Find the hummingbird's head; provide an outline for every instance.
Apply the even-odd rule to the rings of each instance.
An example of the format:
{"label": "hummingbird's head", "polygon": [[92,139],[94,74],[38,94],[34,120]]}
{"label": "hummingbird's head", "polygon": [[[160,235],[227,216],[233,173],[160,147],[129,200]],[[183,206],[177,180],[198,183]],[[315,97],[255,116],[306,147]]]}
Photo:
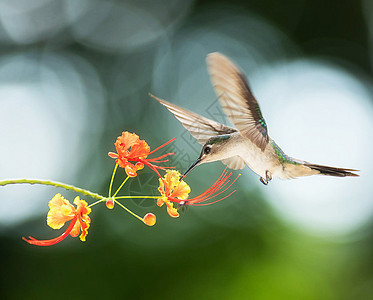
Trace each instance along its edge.
{"label": "hummingbird's head", "polygon": [[206,142],[202,149],[201,153],[199,157],[187,170],[184,174],[185,177],[192,169],[193,169],[197,166],[203,163],[211,162],[221,160],[226,158],[227,154],[227,148],[226,146],[231,136],[228,134],[224,134],[226,135],[221,135],[212,137]]}

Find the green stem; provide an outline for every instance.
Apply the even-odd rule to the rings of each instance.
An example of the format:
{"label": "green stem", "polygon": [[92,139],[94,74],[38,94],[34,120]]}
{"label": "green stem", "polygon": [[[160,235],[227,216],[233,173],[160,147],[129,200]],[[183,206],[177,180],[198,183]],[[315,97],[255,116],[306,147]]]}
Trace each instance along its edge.
{"label": "green stem", "polygon": [[114,200],[116,204],[117,204],[129,213],[135,217],[143,222],[144,222],[143,218],[140,217],[134,213],[126,207],[119,202],[115,200]]}
{"label": "green stem", "polygon": [[118,167],[118,164],[116,164],[114,168],[110,183],[109,190],[109,199],[111,196],[111,192],[114,178],[116,171]]}
{"label": "green stem", "polygon": [[97,201],[87,206],[90,207],[91,207],[102,202],[107,200],[109,198],[104,198],[102,199]]}
{"label": "green stem", "polygon": [[129,176],[126,177],[126,178],[119,187],[115,193],[114,192],[113,198],[117,195],[120,190],[129,178]]}
{"label": "green stem", "polygon": [[96,193],[94,193],[90,191],[60,182],[48,180],[30,179],[8,179],[0,181],[0,186],[3,186],[11,184],[37,184],[50,186],[59,187],[63,188],[67,190],[71,190],[81,194],[86,195],[99,200],[104,199],[105,197]]}
{"label": "green stem", "polygon": [[147,198],[156,199],[162,197],[160,196],[122,196],[118,197],[115,197],[115,199],[137,199],[135,198],[139,199],[137,198],[143,199]]}

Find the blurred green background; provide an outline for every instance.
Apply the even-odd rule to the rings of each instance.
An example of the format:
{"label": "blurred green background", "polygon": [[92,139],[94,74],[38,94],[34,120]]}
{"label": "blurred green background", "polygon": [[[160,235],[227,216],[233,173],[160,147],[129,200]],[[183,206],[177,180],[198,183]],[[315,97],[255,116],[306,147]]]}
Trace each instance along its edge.
{"label": "blurred green background", "polygon": [[[72,201],[76,195],[56,188],[20,185],[0,187],[0,249],[1,253],[0,294],[2,299],[93,299],[97,298],[152,299],[373,299],[373,189],[370,175],[373,170],[372,118],[373,4],[371,0],[282,0],[213,1],[209,0],[134,0],[130,1],[76,0],[0,0],[0,178],[42,178],[62,181],[106,195],[114,162],[107,155],[121,131],[134,132],[147,141],[152,149],[174,137],[178,138],[169,149],[177,152],[172,162],[183,172],[197,156],[200,148],[172,115],[148,96],[149,92],[206,116],[224,122],[206,71],[205,57],[208,52],[220,51],[233,59],[244,70],[259,101],[271,135],[289,155],[317,163],[360,169],[361,178],[304,178],[291,181],[275,180],[265,187],[247,167],[235,185],[237,192],[226,200],[211,206],[190,208],[177,219],[171,219],[164,208],[158,208],[153,200],[126,202],[139,216],[151,211],[157,215],[157,226],[147,227],[118,207],[111,211],[103,205],[94,207],[87,241],[83,243],[70,237],[56,246],[42,248],[26,244],[20,237],[29,235],[42,239],[53,238],[61,233],[46,226],[47,203],[58,191]],[[199,167],[187,177],[194,197],[211,185],[224,168],[220,162]],[[155,194],[156,179],[146,167],[125,189],[125,194]]]}

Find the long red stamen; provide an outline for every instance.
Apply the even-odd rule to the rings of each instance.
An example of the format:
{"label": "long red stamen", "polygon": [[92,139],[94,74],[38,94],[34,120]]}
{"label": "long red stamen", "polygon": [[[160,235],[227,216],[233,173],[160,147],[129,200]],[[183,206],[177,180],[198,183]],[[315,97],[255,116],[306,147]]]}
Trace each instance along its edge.
{"label": "long red stamen", "polygon": [[[229,180],[217,188],[211,193],[207,196],[202,198],[203,199],[197,199],[200,197],[197,197],[192,199],[191,198],[192,202],[190,205],[198,206],[205,205],[209,205],[220,201],[226,198],[235,192],[237,190],[235,190],[229,194],[229,195],[217,200],[213,201],[214,202],[204,203],[203,204],[200,202],[206,202],[204,201],[210,200],[223,193],[229,189],[238,178],[241,175],[238,175],[235,180],[230,183],[224,190],[222,190],[214,195],[211,195],[214,193],[225,186],[231,181]],[[231,175],[232,174],[228,175],[231,176]]]}
{"label": "long red stamen", "polygon": [[216,180],[210,188],[209,188],[203,193],[197,197],[188,200],[190,200],[190,201],[194,199],[204,199],[215,192],[216,191],[220,189],[220,188],[229,177],[233,173],[231,173],[226,177],[225,178],[226,172],[226,167],[220,177]]}
{"label": "long red stamen", "polygon": [[151,163],[150,163],[148,159],[133,159],[133,161],[140,162],[152,169],[159,177],[164,183],[164,180],[158,171],[158,169],[163,170],[171,168],[175,168],[173,167],[163,167],[155,165]]}
{"label": "long red stamen", "polygon": [[159,160],[156,161],[152,160],[148,160],[149,162],[156,163],[162,163],[170,161],[168,160],[163,160],[157,161]]}
{"label": "long red stamen", "polygon": [[223,172],[217,180],[204,192],[198,196],[190,199],[185,200],[181,200],[177,198],[172,197],[168,197],[170,201],[178,203],[184,203],[187,205],[200,206],[209,205],[223,200],[233,194],[236,190],[233,191],[227,195],[220,199],[211,202],[205,203],[201,203],[211,200],[221,194],[228,190],[234,183],[238,179],[239,175],[231,182],[229,178],[232,174],[232,172],[228,172],[226,167]]}
{"label": "long red stamen", "polygon": [[149,161],[155,162],[165,157],[170,155],[174,155],[176,153],[174,152],[170,152],[172,153],[167,153],[159,157],[155,158],[147,159]]}
{"label": "long red stamen", "polygon": [[138,159],[139,160],[135,160],[142,163],[152,169],[159,177],[160,178],[163,180],[161,175],[160,174],[157,169],[162,169],[162,167],[157,166],[150,163],[146,160],[142,160]]}
{"label": "long red stamen", "polygon": [[[190,199],[191,200],[190,204],[198,203],[200,202],[209,200],[223,193],[228,189],[229,189],[233,182],[227,187],[223,190],[221,190],[221,189],[227,185],[230,181],[231,180],[227,180],[226,182],[223,181],[221,182],[213,188],[209,190],[208,194],[205,195],[201,197],[201,196]],[[214,195],[212,195],[220,189],[221,191]],[[231,175],[230,173],[229,177]]]}
{"label": "long red stamen", "polygon": [[155,149],[149,153],[149,155],[155,152],[161,148],[176,140],[176,137],[172,139],[160,146]]}
{"label": "long red stamen", "polygon": [[232,194],[236,192],[236,190],[233,191],[227,195],[222,198],[211,202],[205,203],[197,203],[191,204],[189,205],[198,206],[204,206],[213,204],[221,201],[227,198],[232,195]]}
{"label": "long red stamen", "polygon": [[72,220],[70,224],[66,230],[58,237],[53,239],[45,240],[38,240],[30,236],[28,238],[30,239],[26,239],[25,237],[22,237],[23,240],[30,244],[40,246],[50,246],[58,243],[65,239],[71,232],[78,219],[78,215],[76,214]]}

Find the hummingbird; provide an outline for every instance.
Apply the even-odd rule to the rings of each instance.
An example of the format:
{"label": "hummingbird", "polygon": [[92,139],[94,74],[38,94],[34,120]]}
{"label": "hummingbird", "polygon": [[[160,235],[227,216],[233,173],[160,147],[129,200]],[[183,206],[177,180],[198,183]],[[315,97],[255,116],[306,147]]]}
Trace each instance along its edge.
{"label": "hummingbird", "polygon": [[187,170],[184,174],[185,176],[198,165],[216,161],[220,161],[229,168],[234,170],[243,169],[246,165],[260,177],[260,181],[266,186],[272,178],[289,179],[313,175],[326,175],[339,177],[354,176],[360,176],[352,172],[359,170],[326,166],[311,163],[288,156],[283,151],[268,134],[268,129],[258,103],[251,90],[244,74],[230,59],[218,52],[207,54],[206,62],[211,81],[223,111],[235,128],[220,123],[202,116],[158,98],[151,94],[150,95],[167,108],[202,146],[200,156]]}

